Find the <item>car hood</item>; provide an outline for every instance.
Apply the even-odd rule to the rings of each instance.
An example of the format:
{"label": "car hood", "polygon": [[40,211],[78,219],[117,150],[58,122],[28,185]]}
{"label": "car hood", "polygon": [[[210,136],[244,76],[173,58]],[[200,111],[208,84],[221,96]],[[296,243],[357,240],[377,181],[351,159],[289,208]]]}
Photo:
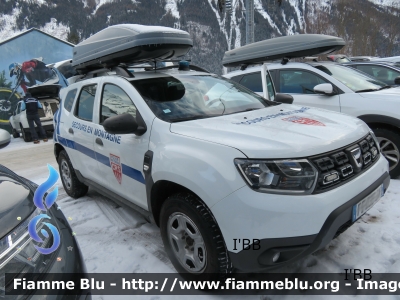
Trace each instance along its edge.
{"label": "car hood", "polygon": [[319,154],[334,150],[348,145],[362,138],[369,133],[369,129],[363,121],[347,115],[316,108],[282,104],[253,111],[223,116],[176,123],[172,123],[170,129],[172,133],[183,135],[229,146],[241,150],[248,158],[297,158]]}
{"label": "car hood", "polygon": [[28,187],[9,177],[6,173],[0,172],[0,239],[10,232],[31,215],[36,208],[33,202],[33,192]]}
{"label": "car hood", "polygon": [[378,91],[372,92],[359,93],[362,97],[374,99],[377,98],[381,99],[383,97],[381,96],[388,97],[396,97],[398,100],[400,96],[400,87],[394,87],[392,88],[386,89]]}

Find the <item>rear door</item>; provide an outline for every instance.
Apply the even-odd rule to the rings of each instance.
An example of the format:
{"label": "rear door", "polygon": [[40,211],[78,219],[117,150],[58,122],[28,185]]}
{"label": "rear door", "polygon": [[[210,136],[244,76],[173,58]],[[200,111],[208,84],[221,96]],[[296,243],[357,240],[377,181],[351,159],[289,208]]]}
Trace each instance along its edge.
{"label": "rear door", "polygon": [[275,87],[279,93],[283,93],[292,95],[294,99],[293,104],[305,106],[317,107],[340,112],[340,96],[338,95],[329,96],[325,95],[317,94],[313,90],[316,85],[327,83],[334,85],[325,78],[318,74],[309,70],[297,69],[278,69],[276,77]]}
{"label": "rear door", "polygon": [[[59,142],[67,147],[67,151],[72,161],[74,168],[78,170],[86,178],[96,181],[98,170],[96,158],[93,147],[93,110],[96,99],[98,96],[98,88],[97,78],[90,80],[86,80],[84,85],[77,89],[73,89],[66,95],[62,109],[61,116],[57,116],[56,122],[60,122],[60,126],[56,128]],[[75,101],[71,107],[73,97],[76,97]]]}

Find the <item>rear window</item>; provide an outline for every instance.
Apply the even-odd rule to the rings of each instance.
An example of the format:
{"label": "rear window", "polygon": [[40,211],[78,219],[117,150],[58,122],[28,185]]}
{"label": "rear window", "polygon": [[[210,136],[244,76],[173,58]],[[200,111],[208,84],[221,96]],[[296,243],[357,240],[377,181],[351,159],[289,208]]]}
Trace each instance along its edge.
{"label": "rear window", "polygon": [[95,85],[91,85],[83,87],[79,96],[75,112],[75,116],[83,120],[87,121],[92,122],[93,118],[93,110],[95,97],[97,86],[97,84],[93,84]]}
{"label": "rear window", "polygon": [[64,108],[69,112],[71,111],[73,103],[74,102],[77,91],[77,89],[72,89],[74,90],[69,91],[66,96],[64,102]]}

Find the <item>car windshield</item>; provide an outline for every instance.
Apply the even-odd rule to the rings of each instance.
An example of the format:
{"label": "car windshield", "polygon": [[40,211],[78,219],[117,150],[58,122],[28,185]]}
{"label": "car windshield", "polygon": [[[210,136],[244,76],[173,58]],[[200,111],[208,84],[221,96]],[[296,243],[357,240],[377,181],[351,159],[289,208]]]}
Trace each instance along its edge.
{"label": "car windshield", "polygon": [[325,65],[317,66],[316,68],[330,75],[344,84],[349,88],[355,92],[359,92],[376,91],[388,85],[371,77],[364,73],[358,71],[351,68],[346,67],[332,64],[333,65]]}
{"label": "car windshield", "polygon": [[130,82],[138,91],[157,117],[168,122],[175,122],[212,117],[259,109],[269,106],[278,104],[277,103],[267,100],[235,82],[215,76],[207,75],[174,75],[155,78],[137,80]]}

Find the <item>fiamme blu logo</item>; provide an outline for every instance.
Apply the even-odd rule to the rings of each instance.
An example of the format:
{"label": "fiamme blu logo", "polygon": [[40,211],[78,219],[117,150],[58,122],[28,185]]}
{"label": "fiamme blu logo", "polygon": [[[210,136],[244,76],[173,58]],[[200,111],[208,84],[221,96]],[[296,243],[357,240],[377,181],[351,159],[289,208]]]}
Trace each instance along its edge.
{"label": "fiamme blu logo", "polygon": [[[51,219],[47,212],[52,206],[55,202],[57,198],[58,194],[58,186],[55,186],[51,192],[47,192],[55,185],[59,178],[59,174],[52,166],[48,164],[47,166],[49,170],[49,176],[47,180],[36,189],[34,196],[34,203],[37,208],[45,212],[35,217],[29,222],[28,229],[30,235],[33,240],[39,243],[43,243],[44,242],[39,236],[37,232],[37,227],[40,220],[45,219]],[[43,226],[48,228],[48,230],[44,228],[40,229],[41,234],[46,238],[50,236],[48,231],[49,230],[53,237],[53,244],[48,248],[44,248],[34,245],[38,252],[45,254],[49,254],[55,251],[59,247],[60,243],[60,234],[55,226],[47,222],[42,222]],[[44,200],[45,194],[46,196]]]}

